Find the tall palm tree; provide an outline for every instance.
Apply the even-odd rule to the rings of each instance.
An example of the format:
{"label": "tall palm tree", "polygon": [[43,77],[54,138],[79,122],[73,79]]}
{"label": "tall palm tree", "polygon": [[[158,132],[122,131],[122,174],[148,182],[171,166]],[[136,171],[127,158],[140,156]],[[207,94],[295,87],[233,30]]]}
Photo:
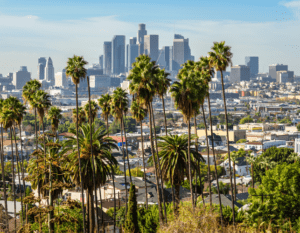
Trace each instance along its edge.
{"label": "tall palm tree", "polygon": [[[107,138],[107,133],[104,129],[104,127],[100,127],[94,130],[96,124],[92,123],[92,128],[87,124],[80,127],[80,132],[77,136],[77,131],[73,129],[71,131],[75,136],[68,137],[64,144],[66,146],[65,151],[72,152],[68,155],[69,161],[66,166],[72,174],[72,178],[73,182],[77,185],[81,185],[81,179],[79,174],[81,174],[83,179],[82,180],[84,185],[83,187],[87,192],[89,196],[89,203],[90,209],[89,218],[90,232],[94,232],[95,224],[95,216],[93,210],[94,203],[93,192],[95,192],[94,187],[93,179],[90,174],[93,172],[92,159],[90,143],[90,131],[93,131],[92,137],[93,155],[94,153],[95,178],[96,186],[104,185],[108,179],[111,175],[111,171],[112,167],[117,165],[117,162],[113,156],[112,157],[111,151],[113,148],[117,149],[116,141],[108,137]],[[77,154],[77,150],[81,150],[81,154],[80,158],[82,166],[80,171]],[[77,142],[77,138],[79,142],[79,147],[78,149]]]}
{"label": "tall palm tree", "polygon": [[143,163],[144,173],[145,191],[146,209],[148,209],[148,197],[147,186],[146,177],[145,166],[144,149],[143,129],[142,124],[143,124],[142,122],[145,117],[147,114],[147,109],[144,109],[136,100],[132,102],[131,107],[131,112],[133,116],[133,118],[140,122],[141,130],[141,135],[142,151]]}
{"label": "tall palm tree", "polygon": [[[228,66],[232,64],[231,60],[233,55],[231,52],[231,47],[225,45],[225,41],[223,41],[219,43],[218,42],[214,42],[214,44],[212,48],[211,47],[212,51],[208,53],[210,58],[210,66],[215,68],[215,70],[220,72],[221,76],[222,89],[224,105],[225,118],[226,126],[227,144],[228,154],[229,164],[231,164],[230,147],[229,142],[228,121],[226,102],[224,85],[223,76],[223,71],[225,71]],[[234,201],[232,197],[233,224],[235,224],[235,218]],[[230,169],[230,177],[231,193],[233,193],[232,174],[231,167]]]}
{"label": "tall palm tree", "polygon": [[[85,106],[85,111],[89,121],[90,127],[92,129],[92,123],[93,123],[99,109],[99,108],[95,101],[91,101],[90,89],[90,85],[89,76],[87,76],[88,94],[89,101],[88,102]],[[93,180],[95,195],[96,208],[91,211],[94,213],[96,209],[96,217],[97,221],[96,223],[97,229],[97,233],[99,233],[98,211],[97,206],[98,201],[97,194],[97,189],[95,179],[95,169],[94,162],[95,162],[94,158],[92,142],[92,130],[91,130],[90,131],[90,144],[92,159]],[[101,212],[103,213],[103,208],[101,204]],[[102,223],[102,227],[104,230],[104,226]],[[103,214],[102,215],[102,220],[103,218]],[[101,194],[101,190],[99,190],[100,192]],[[115,229],[115,225],[114,223],[114,227]],[[93,205],[92,208],[94,207]]]}
{"label": "tall palm tree", "polygon": [[[115,120],[120,122],[121,137],[122,145],[122,149],[124,164],[124,170],[125,186],[127,185],[126,166],[126,161],[124,149],[123,134],[124,127],[123,126],[123,120],[124,112],[127,112],[128,108],[128,103],[127,94],[123,89],[119,88],[117,88],[113,93],[111,100],[111,113],[115,118]],[[130,167],[128,156],[128,150],[127,153],[127,160],[129,172],[130,180],[131,183],[132,181]],[[126,187],[125,190],[126,199],[127,201],[128,195],[128,191]],[[125,211],[126,214],[127,212],[127,203],[126,201]]]}
{"label": "tall palm tree", "polygon": [[[215,152],[214,147],[214,141],[212,125],[211,109],[210,102],[209,87],[209,83],[214,73],[214,70],[210,67],[209,62],[210,62],[208,58],[206,57],[200,57],[200,61],[196,63],[196,67],[197,73],[198,75],[198,71],[200,71],[201,81],[202,81],[202,85],[206,87],[204,90],[204,95],[207,99],[208,106],[209,112],[210,126],[212,146],[213,158],[214,159],[215,173],[217,184],[218,197],[219,201],[220,209],[221,222],[223,225],[223,219],[222,204],[220,195],[220,191],[218,178],[216,160]],[[211,182],[210,185],[210,206],[212,203],[211,186]],[[206,138],[208,147],[209,147],[207,131],[207,127],[206,129]],[[204,121],[205,119],[205,114],[204,109],[202,104],[202,109],[204,117]],[[206,124],[205,122],[205,126],[206,128]],[[210,180],[210,175],[209,178]]]}
{"label": "tall palm tree", "polygon": [[[4,107],[4,108],[1,113],[1,122],[3,126],[3,128],[8,132],[9,129],[10,133],[11,143],[12,161],[12,188],[13,192],[14,208],[14,213],[16,217],[16,203],[15,184],[15,178],[14,157],[13,144],[12,137],[13,139],[12,129],[16,116],[14,112],[11,110]],[[14,226],[14,230],[16,233],[16,219],[15,217]],[[6,104],[5,102],[4,105]]]}
{"label": "tall palm tree", "polygon": [[[91,120],[93,122],[97,115],[99,108],[99,107],[95,101],[91,101],[89,102],[84,106],[84,110],[88,120],[89,121]],[[91,115],[90,112],[90,106],[91,108]],[[89,104],[90,103],[92,104]]]}
{"label": "tall palm tree", "polygon": [[253,170],[254,166],[254,162],[255,163],[257,158],[252,154],[248,154],[250,155],[246,157],[246,159],[247,163],[251,164],[251,168],[252,182],[252,188],[254,188],[254,168]]}
{"label": "tall palm tree", "polygon": [[190,120],[193,115],[193,109],[195,109],[195,104],[197,105],[196,101],[197,96],[197,92],[195,88],[195,81],[193,73],[189,68],[185,70],[185,66],[189,66],[189,61],[183,65],[184,71],[180,72],[178,76],[179,80],[174,82],[171,87],[171,94],[174,99],[175,103],[175,107],[181,111],[183,115],[184,119],[188,124],[188,160],[189,174],[189,178],[191,194],[191,199],[193,207],[195,206],[192,188],[192,179],[191,162],[190,149],[191,139],[190,124]]}
{"label": "tall palm tree", "polygon": [[130,81],[129,89],[131,94],[135,95],[141,105],[148,109],[149,114],[150,132],[150,141],[152,154],[152,158],[154,163],[156,178],[158,202],[159,214],[160,222],[163,222],[163,215],[161,203],[161,194],[163,190],[159,186],[159,173],[157,161],[155,158],[155,154],[152,133],[152,126],[153,128],[152,120],[151,103],[155,94],[155,85],[154,80],[155,72],[158,71],[157,67],[155,62],[151,62],[151,58],[146,55],[141,55],[135,59],[137,61],[132,64],[133,68],[130,72],[129,76],[126,78]]}
{"label": "tall palm tree", "polygon": [[[77,148],[79,148],[79,143],[78,134],[79,136],[78,129],[79,123],[78,112],[79,114],[78,105],[78,85],[82,79],[86,78],[87,71],[85,67],[84,66],[88,63],[82,58],[84,57],[74,55],[73,58],[68,58],[66,70],[66,75],[72,78],[73,83],[75,84],[76,98],[76,126],[77,144]],[[83,223],[84,229],[84,233],[86,232],[85,227],[85,216],[84,203],[83,182],[83,175],[81,172],[82,170],[80,156],[80,150],[78,150],[78,158],[79,168],[78,172],[80,173],[80,181],[82,200],[82,209],[83,217],[84,225]]]}
{"label": "tall palm tree", "polygon": [[[3,135],[3,131],[4,127],[3,126],[3,122],[1,118],[3,110],[4,99],[0,99],[0,116],[1,134],[1,169],[2,173],[3,187],[4,196],[5,212],[6,213],[8,213],[7,200],[6,187],[5,175],[4,166],[4,151],[3,146],[4,148]],[[6,228],[9,229],[9,227],[8,214],[6,214]]]}
{"label": "tall palm tree", "polygon": [[108,94],[101,95],[100,100],[99,98],[98,103],[102,110],[102,115],[104,118],[106,122],[106,129],[108,133],[109,136],[109,132],[108,130],[109,126],[108,122],[108,118],[110,114],[111,110],[111,99],[112,97],[107,93]]}
{"label": "tall palm tree", "polygon": [[[185,176],[189,177],[189,169],[186,165],[188,161],[187,151],[189,150],[189,142],[188,144],[189,137],[184,134],[180,136],[176,135],[163,136],[158,138],[161,140],[158,144],[160,149],[159,156],[161,158],[162,170],[163,175],[164,179],[169,180],[175,187],[175,196],[176,204],[178,205],[180,201],[179,197],[179,193],[181,184],[184,180]],[[194,149],[190,149],[190,154],[192,158],[191,161],[191,165],[196,172],[199,173],[198,163],[204,161],[201,155],[199,155]],[[190,145],[191,146],[196,144],[193,141]]]}
{"label": "tall palm tree", "polygon": [[161,99],[162,101],[164,117],[165,131],[166,137],[167,135],[167,127],[165,111],[164,96],[166,93],[171,84],[171,79],[167,78],[170,74],[165,72],[165,69],[162,69],[157,76],[158,82],[157,81],[158,86],[157,93]]}
{"label": "tall palm tree", "polygon": [[48,112],[47,115],[48,120],[52,121],[51,122],[51,128],[53,133],[56,134],[56,139],[58,139],[58,131],[57,133],[59,123],[62,118],[62,110],[60,108],[53,106],[52,106]]}

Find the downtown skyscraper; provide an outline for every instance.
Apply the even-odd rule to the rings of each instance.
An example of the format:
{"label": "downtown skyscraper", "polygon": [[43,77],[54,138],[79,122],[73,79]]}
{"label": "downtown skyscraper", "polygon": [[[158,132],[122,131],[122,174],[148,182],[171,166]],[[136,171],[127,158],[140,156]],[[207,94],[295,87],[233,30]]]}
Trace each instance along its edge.
{"label": "downtown skyscraper", "polygon": [[125,36],[123,35],[115,35],[112,40],[112,50],[111,55],[112,53],[111,60],[111,73],[117,75],[125,72]]}

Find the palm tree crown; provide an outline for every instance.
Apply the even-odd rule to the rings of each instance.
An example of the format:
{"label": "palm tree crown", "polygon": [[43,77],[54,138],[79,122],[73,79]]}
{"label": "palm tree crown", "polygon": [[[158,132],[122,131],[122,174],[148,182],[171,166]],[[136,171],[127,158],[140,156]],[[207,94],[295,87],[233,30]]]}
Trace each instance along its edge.
{"label": "palm tree crown", "polygon": [[52,106],[48,112],[48,114],[47,118],[52,121],[51,122],[52,132],[54,133],[56,132],[58,128],[59,122],[62,118],[62,110],[57,107],[53,106]]}
{"label": "palm tree crown", "polygon": [[98,103],[102,110],[102,115],[106,121],[107,119],[108,121],[108,117],[110,113],[111,109],[111,96],[107,93],[108,94],[101,95],[100,100],[99,98]]}
{"label": "palm tree crown", "polygon": [[71,77],[73,82],[75,85],[80,83],[80,81],[86,77],[87,69],[84,67],[87,63],[83,58],[82,56],[78,56],[74,55],[73,58],[68,58],[66,70],[66,75]]}
{"label": "palm tree crown", "polygon": [[90,114],[89,109],[90,105],[89,107],[90,103],[89,102],[84,106],[84,110],[88,119],[90,119],[91,117],[92,121],[93,122],[97,115],[99,108],[96,102],[95,101],[91,101],[91,116],[89,116]]}

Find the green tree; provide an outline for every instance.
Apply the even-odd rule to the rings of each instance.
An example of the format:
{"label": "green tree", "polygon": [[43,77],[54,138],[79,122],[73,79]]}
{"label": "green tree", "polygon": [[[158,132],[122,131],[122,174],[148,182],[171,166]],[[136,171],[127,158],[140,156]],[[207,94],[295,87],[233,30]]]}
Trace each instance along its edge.
{"label": "green tree", "polygon": [[[113,149],[118,149],[116,141],[108,137],[107,138],[107,133],[103,127],[94,130],[94,122],[91,129],[88,123],[80,126],[80,132],[77,136],[77,132],[74,130],[71,131],[74,136],[69,137],[64,143],[65,147],[65,152],[71,152],[68,156],[69,162],[65,165],[71,173],[71,177],[76,186],[80,186],[82,181],[83,187],[87,192],[89,196],[89,223],[92,228],[94,233],[95,223],[94,200],[93,196],[94,188],[94,180],[92,176],[92,159],[90,143],[91,138],[90,135],[90,131],[92,131],[92,147],[95,163],[94,161],[95,169],[95,177],[96,187],[98,187],[105,184],[109,177],[111,177],[111,170],[117,163],[116,159],[112,156],[111,151]],[[77,156],[78,152],[77,141],[77,137],[79,144],[80,152],[81,156],[80,157],[82,167],[79,167],[78,159]],[[81,178],[79,174],[83,175],[81,180]]]}
{"label": "green tree", "polygon": [[[78,56],[74,55],[73,58],[68,58],[66,69],[66,75],[72,78],[73,83],[75,84],[76,98],[76,122],[75,120],[76,126],[77,144],[77,148],[79,148],[79,138],[78,140],[79,134],[78,130],[79,124],[79,119],[78,114],[79,116],[78,101],[78,84],[79,84],[81,80],[85,79],[87,72],[86,68],[84,67],[87,63],[82,56]],[[80,156],[80,150],[77,150],[78,154],[78,159],[79,167],[78,171],[81,178],[80,177],[81,185],[82,205],[82,209],[83,217],[84,225],[83,223],[84,229],[84,233],[85,231],[85,215],[84,204],[83,183],[83,176],[81,172],[82,170]],[[93,225],[92,228],[93,230]]]}
{"label": "green tree", "polygon": [[246,158],[246,160],[250,165],[251,163],[251,167],[252,183],[252,188],[254,188],[254,182],[255,184],[254,179],[254,163],[256,162],[256,158],[253,154],[249,154]]}
{"label": "green tree", "polygon": [[95,101],[91,101],[91,117],[89,112],[90,102],[87,103],[84,107],[85,115],[86,115],[88,120],[91,119],[93,123],[97,115],[99,108],[96,102]]}
{"label": "green tree", "polygon": [[251,116],[247,115],[249,116],[243,118],[240,120],[240,124],[252,123],[253,122],[253,118],[252,120]]}
{"label": "green tree", "polygon": [[129,194],[128,210],[125,223],[124,232],[127,233],[138,233],[139,231],[138,223],[137,208],[137,204],[136,195],[135,184],[134,186],[131,182]]}
{"label": "green tree", "polygon": [[[62,113],[61,115],[62,110],[57,107],[54,106],[53,105],[47,113],[47,117],[49,121],[50,120],[51,122],[52,132],[57,135],[57,132],[60,120],[62,119]],[[57,136],[56,136],[57,138],[59,137]]]}
{"label": "green tree", "polygon": [[[230,190],[230,185],[222,182],[220,180],[219,185],[219,191],[220,189],[219,193],[224,195],[228,195]],[[212,191],[214,194],[218,194],[218,191],[216,187],[214,187],[213,186]]]}
{"label": "green tree", "polygon": [[270,224],[274,227],[280,227],[284,230],[290,230],[289,222],[291,222],[292,226],[300,219],[300,205],[299,201],[300,189],[300,168],[298,163],[288,164],[284,163],[278,165],[273,169],[267,171],[265,176],[263,176],[261,185],[256,189],[249,189],[250,197],[249,202],[252,203],[246,216],[246,220],[248,224],[256,228],[260,226],[262,227],[266,227]]}
{"label": "green tree", "polygon": [[[180,184],[184,181],[185,176],[190,179],[188,166],[187,168],[188,160],[187,153],[189,144],[188,141],[188,136],[184,134],[180,136],[176,135],[163,136],[158,138],[161,140],[158,144],[160,152],[159,153],[160,161],[162,169],[162,173],[164,180],[170,181],[175,188],[175,199],[177,206],[180,200],[179,197]],[[191,149],[191,167],[199,173],[198,162],[204,161],[201,155],[195,152],[195,150]],[[192,146],[196,143],[192,142],[191,145]],[[192,187],[189,188],[192,190]]]}
{"label": "green tree", "polygon": [[200,125],[199,123],[197,127],[200,129],[205,129],[205,124],[204,123],[200,123]]}
{"label": "green tree", "polygon": [[[87,118],[86,120],[86,113],[83,108],[84,107],[78,107],[78,124],[79,126],[86,122]],[[73,109],[73,121],[76,125],[77,121],[77,110],[75,109]]]}

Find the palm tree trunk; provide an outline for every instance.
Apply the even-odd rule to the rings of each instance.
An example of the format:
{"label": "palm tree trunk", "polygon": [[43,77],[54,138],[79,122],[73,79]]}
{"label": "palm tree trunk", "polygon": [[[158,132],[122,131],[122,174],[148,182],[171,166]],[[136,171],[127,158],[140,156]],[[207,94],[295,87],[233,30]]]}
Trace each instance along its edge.
{"label": "palm tree trunk", "polygon": [[[49,179],[50,183],[49,196],[49,200],[50,204],[49,202],[50,207],[54,207],[53,203],[52,186],[52,162],[49,166]],[[51,222],[52,218],[53,220],[54,214],[54,210],[51,210],[48,215],[48,221],[49,233],[54,233],[54,222]]]}
{"label": "palm tree trunk", "polygon": [[[92,119],[92,117],[90,117],[90,143],[92,158],[93,179],[93,183],[95,192],[96,210],[96,215],[97,223],[96,221],[97,227],[97,233],[99,233],[98,215],[97,202],[98,204],[97,195],[97,191],[96,193],[97,188],[96,186],[95,169],[95,164],[93,152],[93,144],[92,146],[93,136]],[[90,88],[89,76],[87,76],[88,93],[89,97],[89,115],[92,116],[91,105]],[[91,206],[93,214],[95,212],[94,205]],[[103,212],[103,207],[101,204],[101,212]],[[93,225],[92,232],[94,232],[94,224]],[[95,223],[94,221],[92,222]]]}
{"label": "palm tree trunk", "polygon": [[153,142],[152,125],[152,121],[151,106],[149,102],[148,107],[149,116],[150,130],[150,140],[152,155],[153,163],[154,161],[155,172],[157,191],[158,204],[159,212],[159,218],[161,223],[163,223],[163,216],[161,202],[161,191],[159,187],[159,183],[157,163],[155,156],[155,154]]}
{"label": "palm tree trunk", "polygon": [[[125,125],[124,121],[127,119],[123,119],[122,120],[123,125],[122,123],[122,125],[124,133],[125,140],[126,150],[126,156],[128,165],[129,173],[130,181],[132,184],[132,179],[130,165],[129,161],[128,146],[126,134]],[[126,114],[125,116],[124,118],[126,118]],[[121,117],[123,118],[123,116]]]}
{"label": "palm tree trunk", "polygon": [[[226,126],[227,145],[228,153],[229,165],[231,165],[230,149],[229,140],[228,123],[227,109],[226,104],[225,94],[223,78],[223,72],[224,71],[220,70],[221,76],[222,88],[222,92],[223,96],[225,116]],[[232,202],[233,220],[233,225],[235,225],[235,216],[234,201],[232,197]],[[231,193],[233,193],[232,175],[231,166],[229,166],[230,172],[230,177]]]}
{"label": "palm tree trunk", "polygon": [[[35,136],[36,142],[35,140],[36,144],[36,152],[38,149],[38,141],[37,126],[37,110],[35,107]],[[40,195],[40,186],[39,175],[38,177],[37,185],[38,193],[38,199],[41,200]],[[39,215],[39,232],[42,232],[41,214],[40,212]],[[38,165],[39,166],[37,162],[37,167],[39,170],[39,168]],[[40,200],[39,202],[39,208],[40,206]],[[38,160],[38,155],[37,158]]]}
{"label": "palm tree trunk", "polygon": [[[211,208],[212,206],[212,201],[211,190],[210,173],[210,162],[209,151],[209,147],[208,134],[207,129],[206,118],[204,109],[203,104],[201,105],[202,109],[203,117],[205,128],[206,139],[207,153],[208,171],[209,188],[209,193],[210,203]],[[202,198],[204,205],[205,205],[203,193],[202,191]],[[211,115],[210,117],[210,122],[211,120]],[[208,101],[210,100],[208,99],[207,99]]]}
{"label": "palm tree trunk", "polygon": [[[87,191],[88,193],[89,199],[88,197],[89,201],[88,203],[89,211],[89,231],[90,233],[94,233],[95,227],[95,218],[94,205],[93,188],[91,187],[89,187]],[[96,191],[95,192],[96,194]]]}
{"label": "palm tree trunk", "polygon": [[167,135],[167,125],[166,118],[165,109],[164,98],[162,95],[162,101],[163,109],[164,117],[165,131],[166,137]]}
{"label": "palm tree trunk", "polygon": [[[104,219],[103,210],[101,213],[101,218],[102,232],[104,232]],[[101,188],[101,184],[99,188],[100,204],[102,208],[103,205],[102,199]],[[98,209],[97,210],[98,212]]]}
{"label": "palm tree trunk", "polygon": [[[217,170],[216,160],[215,155],[214,144],[213,131],[212,127],[211,110],[210,101],[209,92],[207,96],[208,102],[209,111],[210,121],[211,138],[212,144],[213,157],[215,168],[215,172],[217,187],[218,196],[220,209],[220,212],[221,224],[223,228],[223,219],[222,206],[220,192],[219,188],[219,184]],[[211,194],[210,195],[211,197]]]}
{"label": "palm tree trunk", "polygon": [[[122,128],[123,122],[123,115],[120,120],[121,135],[122,145],[122,149],[124,164],[124,170],[125,186],[125,190],[126,198],[125,203],[126,201],[125,210],[125,217],[127,213],[127,208],[128,208],[127,204],[128,194],[127,184],[126,169],[126,162],[124,149],[123,134],[123,126]],[[128,165],[129,167],[129,164]]]}
{"label": "palm tree trunk", "polygon": [[142,121],[140,122],[141,126],[141,134],[142,150],[143,166],[144,170],[144,174],[145,188],[145,194],[146,206],[147,211],[148,209],[148,194],[147,189],[146,174],[145,166],[144,151],[144,147],[143,142],[144,144],[143,136]]}
{"label": "palm tree trunk", "polygon": [[[17,166],[17,170],[19,183],[19,187],[18,185],[20,191],[21,197],[21,205],[22,217],[23,215],[23,196],[21,188],[20,170],[19,157],[19,155],[17,145],[16,137],[15,126],[13,128],[14,139],[16,148],[16,152]],[[25,192],[25,189],[24,190]]]}
{"label": "palm tree trunk", "polygon": [[13,183],[13,187],[12,187],[14,198],[13,196],[14,204],[14,214],[15,218],[14,225],[14,232],[16,233],[16,201],[15,186],[15,181],[14,160],[13,146],[12,135],[13,137],[12,132],[12,127],[10,127],[10,131],[11,143],[12,161],[12,165],[13,179],[12,177]]}
{"label": "palm tree trunk", "polygon": [[[198,141],[197,130],[196,113],[195,111],[194,124],[194,129],[196,137],[195,142],[195,148],[197,156],[199,156],[198,149]],[[195,207],[197,203],[197,182],[198,184],[197,179],[198,179],[197,174],[198,174],[196,170],[195,177]],[[201,190],[201,175],[200,164],[198,161],[199,172],[200,188]]]}
{"label": "palm tree trunk", "polygon": [[171,180],[172,188],[171,186],[172,196],[173,209],[174,215],[175,213],[176,208],[175,199],[175,195],[174,188],[175,190],[173,179],[171,176],[170,174]]}
{"label": "palm tree trunk", "polygon": [[[26,197],[26,189],[24,177],[24,161],[23,156],[22,141],[21,133],[22,127],[21,129],[21,124],[19,124],[19,129],[20,133],[19,131],[20,137],[21,150],[22,166],[22,170],[21,168],[22,176],[23,183],[24,193],[24,197]],[[27,216],[27,209],[26,207],[25,210],[25,216]],[[27,225],[27,220],[26,223]],[[27,203],[26,206],[27,207]]]}
{"label": "palm tree trunk", "polygon": [[114,199],[114,219],[113,217],[114,225],[114,233],[115,233],[116,229],[116,197],[115,186],[114,175],[115,177],[114,168],[112,168],[112,177],[113,183]]}
{"label": "palm tree trunk", "polygon": [[151,107],[152,118],[153,120],[154,133],[156,149],[157,159],[158,165],[159,177],[160,175],[161,188],[163,203],[164,210],[166,223],[167,223],[167,217],[165,201],[164,192],[164,187],[163,187],[164,185],[162,177],[162,173],[161,170],[159,157],[158,150],[158,146],[156,133],[155,124],[155,119],[153,109],[152,103],[150,103]]}
{"label": "palm tree trunk", "polygon": [[1,143],[2,141],[1,148],[1,163],[2,175],[4,196],[5,211],[6,221],[6,226],[8,230],[9,228],[8,211],[7,201],[6,186],[5,176],[4,163],[4,153],[3,146],[4,148],[3,135],[3,125],[1,122]]}
{"label": "palm tree trunk", "polygon": [[77,146],[78,152],[79,169],[80,175],[81,189],[82,201],[82,205],[83,223],[83,227],[84,233],[86,232],[85,225],[85,216],[84,201],[84,197],[83,182],[83,178],[81,168],[80,150],[79,146],[79,142],[78,133],[79,135],[78,128],[78,95],[78,84],[75,84],[76,96],[76,129]]}
{"label": "palm tree trunk", "polygon": [[108,114],[106,117],[106,127],[108,138],[109,136],[109,131],[108,118]]}
{"label": "palm tree trunk", "polygon": [[234,194],[232,194],[232,196],[234,199],[235,202],[236,200],[236,196],[237,192],[236,187],[237,189],[236,184],[236,178],[235,173],[236,175],[235,170],[235,161],[233,161],[233,169],[234,183]]}
{"label": "palm tree trunk", "polygon": [[195,207],[194,198],[192,186],[192,180],[191,163],[190,146],[190,134],[191,136],[190,127],[190,119],[188,119],[188,162],[189,172],[188,170],[189,174],[189,179],[191,194],[191,200],[193,208],[194,209]]}

